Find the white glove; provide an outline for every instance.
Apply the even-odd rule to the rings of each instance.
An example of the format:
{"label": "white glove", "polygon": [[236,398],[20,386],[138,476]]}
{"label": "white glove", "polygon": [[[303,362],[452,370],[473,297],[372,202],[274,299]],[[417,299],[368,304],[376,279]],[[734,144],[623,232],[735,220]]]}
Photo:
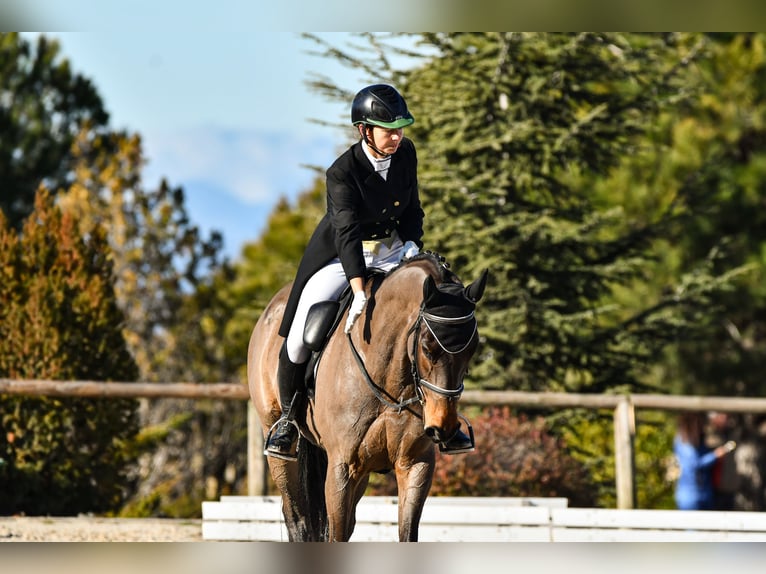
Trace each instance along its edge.
{"label": "white glove", "polygon": [[419,249],[417,245],[412,241],[407,241],[402,248],[399,260],[400,262],[404,259],[407,259],[412,257],[419,253]]}
{"label": "white glove", "polygon": [[367,299],[366,294],[362,291],[357,291],[354,295],[349,311],[348,317],[345,326],[345,333],[349,333],[355,321],[363,312]]}

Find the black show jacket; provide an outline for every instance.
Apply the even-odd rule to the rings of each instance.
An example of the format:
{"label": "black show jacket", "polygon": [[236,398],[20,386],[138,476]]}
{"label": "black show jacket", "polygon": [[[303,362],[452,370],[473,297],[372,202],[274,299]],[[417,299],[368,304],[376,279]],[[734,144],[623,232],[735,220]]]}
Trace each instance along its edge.
{"label": "black show jacket", "polygon": [[287,336],[304,286],[311,276],[337,256],[340,260],[347,278],[365,277],[366,273],[361,241],[388,238],[395,229],[403,242],[412,241],[422,248],[423,222],[424,213],[419,200],[417,176],[417,159],[415,147],[409,139],[404,138],[392,159],[386,180],[376,173],[359,142],[353,145],[340,156],[326,172],[327,194],[327,211],[315,230],[302,257],[288,300],[279,333],[283,337]]}

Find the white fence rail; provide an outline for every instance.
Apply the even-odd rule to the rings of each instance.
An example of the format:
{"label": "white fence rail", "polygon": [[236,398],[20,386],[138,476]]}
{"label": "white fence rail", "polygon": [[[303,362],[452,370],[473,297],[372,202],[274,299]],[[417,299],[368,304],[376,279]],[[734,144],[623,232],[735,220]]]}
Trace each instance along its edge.
{"label": "white fence rail", "polygon": [[[635,510],[568,508],[566,498],[509,498],[429,497],[424,507],[419,532],[419,541],[502,542],[662,542],[679,542],[766,541],[766,513],[657,510]],[[233,541],[287,541],[288,537],[282,518],[280,498],[275,496],[249,497],[223,497],[219,502],[203,502],[202,536],[204,540]],[[353,542],[380,542],[398,540],[396,497],[366,497],[358,504]]]}
{"label": "white fence rail", "polygon": [[755,542],[766,542],[766,513],[744,512],[658,510],[633,510],[569,508],[564,511],[554,510],[551,514],[551,540],[557,542]]}
{"label": "white fence rail", "polygon": [[[510,498],[428,497],[424,507],[419,532],[421,541],[446,541],[450,540],[477,541],[516,540],[548,540],[548,508],[566,508],[567,499],[526,497]],[[204,540],[287,541],[288,537],[283,521],[280,498],[276,496],[223,496],[219,502],[209,501],[202,503],[202,534]],[[366,496],[359,502],[356,513],[356,526],[351,541],[398,541],[396,497]]]}

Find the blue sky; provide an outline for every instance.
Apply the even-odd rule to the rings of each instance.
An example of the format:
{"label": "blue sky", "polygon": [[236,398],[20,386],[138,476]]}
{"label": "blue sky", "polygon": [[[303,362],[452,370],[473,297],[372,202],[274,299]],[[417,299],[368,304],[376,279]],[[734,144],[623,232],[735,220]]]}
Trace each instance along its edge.
{"label": "blue sky", "polygon": [[[164,176],[171,185],[183,187],[191,220],[205,232],[215,229],[223,232],[225,254],[233,260],[239,256],[244,243],[258,238],[274,205],[282,197],[293,199],[312,184],[316,173],[301,165],[328,166],[349,141],[351,131],[322,127],[308,120],[320,118],[343,123],[348,116],[350,103],[332,103],[305,87],[310,71],[331,77],[337,85],[352,92],[379,79],[368,77],[328,59],[307,53],[317,45],[301,37],[300,30],[310,30],[334,45],[346,47],[351,32],[326,32],[333,29],[363,30],[370,25],[371,13],[352,0],[330,0],[320,3],[295,2],[263,3],[250,0],[225,0],[189,2],[185,0],[26,0],[22,2],[0,1],[0,19],[23,30],[39,30],[60,42],[62,55],[69,60],[74,71],[91,79],[104,99],[113,128],[141,134],[148,163],[144,171],[144,185],[151,189]],[[372,20],[382,28],[396,29],[396,23],[409,22],[423,11],[406,0],[390,0],[385,11],[376,11]]]}

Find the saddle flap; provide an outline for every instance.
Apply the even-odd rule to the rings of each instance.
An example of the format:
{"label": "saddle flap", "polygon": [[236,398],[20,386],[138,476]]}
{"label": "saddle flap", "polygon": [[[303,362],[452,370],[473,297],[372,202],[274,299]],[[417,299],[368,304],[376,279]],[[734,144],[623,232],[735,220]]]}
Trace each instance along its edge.
{"label": "saddle flap", "polygon": [[330,300],[326,300],[313,304],[309,310],[304,328],[303,339],[305,345],[314,352],[320,351],[323,347],[339,311],[340,305],[338,301]]}

